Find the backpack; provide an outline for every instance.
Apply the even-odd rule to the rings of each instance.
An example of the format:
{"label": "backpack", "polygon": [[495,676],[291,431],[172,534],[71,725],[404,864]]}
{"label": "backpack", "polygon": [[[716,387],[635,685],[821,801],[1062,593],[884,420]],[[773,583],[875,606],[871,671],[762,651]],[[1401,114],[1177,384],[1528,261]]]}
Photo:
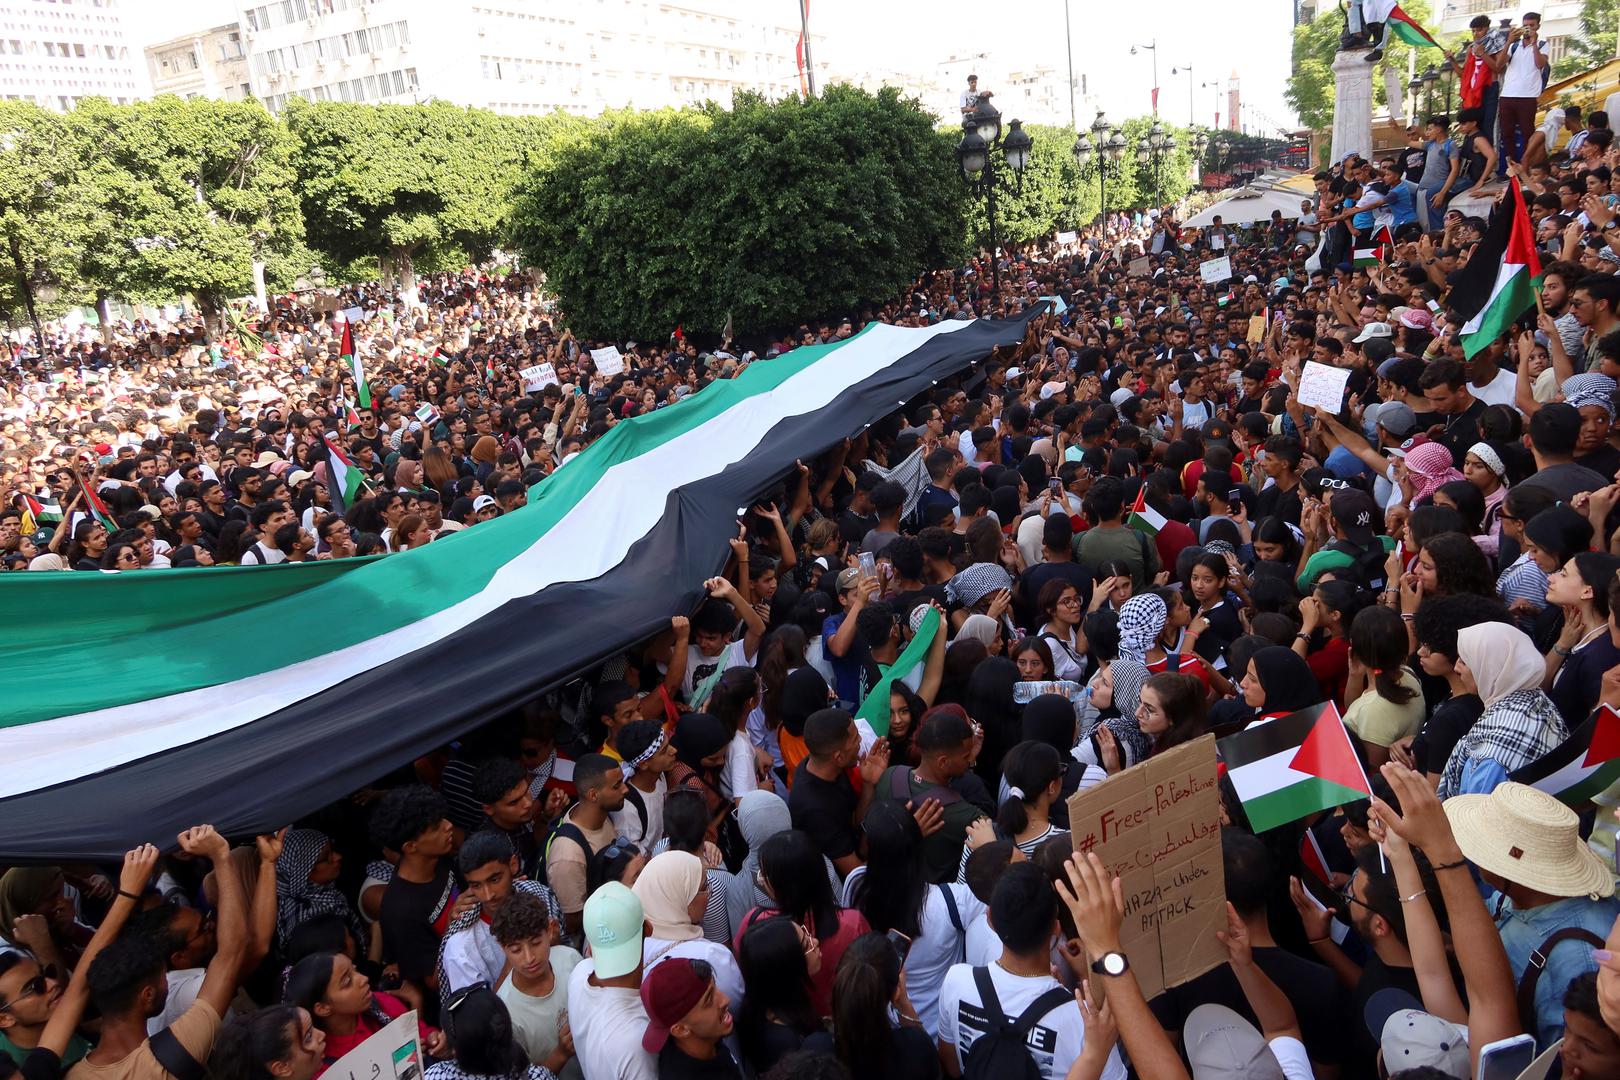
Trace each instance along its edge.
{"label": "backpack", "polygon": [[1381,542],[1376,540],[1366,548],[1360,548],[1350,542],[1335,540],[1322,550],[1349,554],[1352,566],[1368,588],[1375,591],[1382,590],[1386,584],[1386,568],[1388,553]]}
{"label": "backpack", "polygon": [[1541,976],[1554,949],[1564,941],[1579,941],[1595,949],[1604,948],[1604,942],[1597,934],[1580,927],[1565,927],[1551,933],[1531,954],[1516,989],[1516,1001],[1523,1029],[1533,1034],[1537,1031],[1536,991]]}
{"label": "backpack", "polygon": [[973,975],[990,1029],[972,1043],[962,1058],[963,1080],[1041,1080],[1041,1072],[1030,1051],[1028,1040],[1033,1026],[1047,1013],[1073,999],[1072,994],[1060,986],[1052,988],[1039,997],[1014,1020],[1009,1020],[1003,1012],[987,967],[974,967]]}
{"label": "backpack", "polygon": [[584,851],[587,874],[587,892],[595,887],[591,880],[596,866],[598,851],[592,847],[581,829],[568,820],[569,813],[578,805],[577,801],[570,805],[552,826],[546,837],[538,864],[539,874],[536,879],[549,887],[548,871],[549,855],[553,843],[559,838],[575,843]]}

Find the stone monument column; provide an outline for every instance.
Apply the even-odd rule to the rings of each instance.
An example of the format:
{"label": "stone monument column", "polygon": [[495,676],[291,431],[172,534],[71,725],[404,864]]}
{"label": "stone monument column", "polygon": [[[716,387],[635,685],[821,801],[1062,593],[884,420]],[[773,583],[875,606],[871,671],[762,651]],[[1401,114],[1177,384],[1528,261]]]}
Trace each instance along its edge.
{"label": "stone monument column", "polygon": [[1372,153],[1371,116],[1373,101],[1373,77],[1376,66],[1366,62],[1367,48],[1339,50],[1335,55],[1332,66],[1335,77],[1335,106],[1330,163],[1340,162],[1348,154],[1353,152],[1367,158]]}

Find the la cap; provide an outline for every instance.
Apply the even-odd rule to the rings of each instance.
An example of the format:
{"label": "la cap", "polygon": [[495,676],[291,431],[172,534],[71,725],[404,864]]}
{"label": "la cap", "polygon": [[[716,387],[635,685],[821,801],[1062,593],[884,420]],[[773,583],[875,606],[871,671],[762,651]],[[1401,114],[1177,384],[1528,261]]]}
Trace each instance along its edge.
{"label": "la cap", "polygon": [[642,963],[644,918],[641,902],[630,889],[618,882],[608,882],[599,887],[586,901],[582,914],[583,931],[595,965],[595,974],[600,978],[618,978],[634,972]]}

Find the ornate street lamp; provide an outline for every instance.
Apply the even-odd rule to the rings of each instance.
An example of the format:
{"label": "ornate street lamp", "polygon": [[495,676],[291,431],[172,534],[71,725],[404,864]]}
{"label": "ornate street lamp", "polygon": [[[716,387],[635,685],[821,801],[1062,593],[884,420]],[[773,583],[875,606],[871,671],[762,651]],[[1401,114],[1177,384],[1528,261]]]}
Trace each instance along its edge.
{"label": "ornate street lamp", "polygon": [[962,175],[973,195],[986,200],[989,225],[993,290],[999,296],[999,276],[996,198],[998,184],[1002,182],[997,157],[1014,176],[1014,191],[1021,191],[1022,175],[1028,166],[1033,143],[1016,118],[1008,122],[1008,130],[1003,138],[1001,114],[985,97],[963,121],[964,135],[955,149]]}

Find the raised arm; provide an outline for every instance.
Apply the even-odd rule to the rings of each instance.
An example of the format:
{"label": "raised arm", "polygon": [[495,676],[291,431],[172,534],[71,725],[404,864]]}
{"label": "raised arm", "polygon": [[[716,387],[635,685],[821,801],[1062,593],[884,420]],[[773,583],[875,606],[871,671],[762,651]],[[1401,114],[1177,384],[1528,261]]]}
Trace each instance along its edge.
{"label": "raised arm", "polygon": [[63,993],[46,1024],[38,1046],[61,1057],[66,1051],[89,999],[88,976],[91,964],[97,954],[118,936],[145,890],[158,860],[159,852],[155,846],[146,844],[126,852],[117,893],[105,918],[87,946]]}
{"label": "raised arm", "polygon": [[248,945],[246,903],[241,878],[229,858],[230,846],[211,825],[201,825],[182,832],[178,838],[181,849],[197,857],[206,857],[212,862],[219,898],[216,954],[208,965],[197,998],[208,1003],[223,1017],[235,994],[239,970]]}
{"label": "raised arm", "polygon": [[[1108,875],[1096,853],[1076,853],[1065,866],[1067,881],[1061,878],[1055,883],[1060,897],[1069,909],[1084,946],[1088,960],[1094,963],[1105,954],[1121,952],[1120,931],[1124,909],[1121,884],[1117,876]],[[1127,1052],[1139,1075],[1157,1080],[1191,1080],[1175,1046],[1150,1009],[1134,973],[1128,969],[1119,976],[1094,975],[1090,982],[1093,989],[1103,989]]]}
{"label": "raised arm", "polygon": [[1471,1070],[1477,1073],[1479,1049],[1489,1043],[1521,1033],[1512,970],[1495,925],[1471,876],[1469,865],[1460,850],[1440,801],[1422,776],[1396,763],[1386,763],[1381,771],[1401,805],[1401,813],[1374,796],[1371,808],[1386,829],[1424,851],[1438,880],[1446,908],[1453,940],[1469,944],[1455,951],[1468,1000]]}

